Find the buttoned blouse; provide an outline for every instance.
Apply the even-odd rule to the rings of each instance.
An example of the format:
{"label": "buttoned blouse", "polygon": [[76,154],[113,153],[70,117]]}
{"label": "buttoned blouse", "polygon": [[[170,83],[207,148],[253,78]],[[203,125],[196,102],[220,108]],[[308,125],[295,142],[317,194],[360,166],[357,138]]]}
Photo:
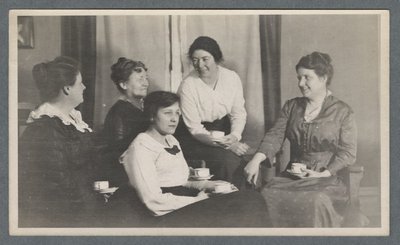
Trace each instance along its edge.
{"label": "buttoned blouse", "polygon": [[333,175],[339,170],[354,163],[356,158],[357,138],[357,131],[354,114],[352,110],[347,104],[331,95],[327,95],[319,113],[312,121],[305,121],[304,115],[307,104],[307,99],[303,97],[292,99],[286,102],[282,109],[279,117],[275,124],[266,134],[258,150],[263,153],[271,160],[280,149],[285,138],[290,140],[291,162],[300,162],[304,163],[311,169],[318,171],[322,171],[327,168]]}

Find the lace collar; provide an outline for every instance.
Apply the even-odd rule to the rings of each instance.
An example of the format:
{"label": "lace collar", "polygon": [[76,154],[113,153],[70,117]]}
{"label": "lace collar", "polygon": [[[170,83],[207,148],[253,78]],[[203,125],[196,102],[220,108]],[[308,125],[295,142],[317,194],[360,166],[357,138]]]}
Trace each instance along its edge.
{"label": "lace collar", "polygon": [[55,107],[48,103],[43,103],[43,104],[38,107],[38,108],[31,112],[27,120],[27,123],[32,123],[43,116],[49,116],[50,118],[57,117],[61,120],[64,125],[70,125],[72,124],[78,131],[83,132],[87,131],[92,132],[92,128],[91,130],[88,125],[82,119],[82,117],[80,111],[73,109],[68,116],[65,115]]}

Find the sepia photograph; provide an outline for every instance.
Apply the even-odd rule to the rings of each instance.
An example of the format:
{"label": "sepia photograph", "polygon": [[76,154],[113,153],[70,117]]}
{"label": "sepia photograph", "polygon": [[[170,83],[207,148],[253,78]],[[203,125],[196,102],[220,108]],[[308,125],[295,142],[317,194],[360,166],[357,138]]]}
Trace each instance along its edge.
{"label": "sepia photograph", "polygon": [[389,234],[389,10],[64,10],[53,10],[11,10],[9,20],[9,194],[9,227],[11,235],[46,235],[195,236],[385,236]]}

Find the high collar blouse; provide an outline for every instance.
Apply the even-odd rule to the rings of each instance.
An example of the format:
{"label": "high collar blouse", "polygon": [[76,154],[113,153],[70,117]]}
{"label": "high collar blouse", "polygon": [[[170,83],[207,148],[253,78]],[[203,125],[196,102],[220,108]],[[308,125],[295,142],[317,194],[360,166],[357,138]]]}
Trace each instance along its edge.
{"label": "high collar blouse", "polygon": [[352,110],[347,104],[331,95],[328,95],[323,102],[322,107],[318,115],[312,120],[308,122],[304,120],[304,115],[307,104],[307,99],[303,97],[295,98],[286,102],[281,111],[280,115],[275,124],[266,134],[258,150],[259,152],[263,153],[271,160],[280,149],[285,138],[290,141],[290,150],[291,162],[300,162],[304,163],[311,169],[318,171],[322,171],[327,168],[333,175],[339,170],[354,163],[356,158],[357,138],[357,131],[354,114]]}

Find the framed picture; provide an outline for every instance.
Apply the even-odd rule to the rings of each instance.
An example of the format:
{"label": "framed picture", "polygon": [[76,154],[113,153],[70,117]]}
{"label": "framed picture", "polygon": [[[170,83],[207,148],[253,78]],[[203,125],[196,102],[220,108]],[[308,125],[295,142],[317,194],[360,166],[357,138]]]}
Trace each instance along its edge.
{"label": "framed picture", "polygon": [[18,48],[34,48],[34,32],[33,17],[31,16],[19,16],[18,19]]}

